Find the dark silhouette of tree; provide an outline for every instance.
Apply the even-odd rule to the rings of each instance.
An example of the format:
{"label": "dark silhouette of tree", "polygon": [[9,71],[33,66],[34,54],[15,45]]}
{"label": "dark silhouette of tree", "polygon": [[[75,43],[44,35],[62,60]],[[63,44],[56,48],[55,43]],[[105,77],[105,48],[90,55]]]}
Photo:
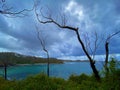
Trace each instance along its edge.
{"label": "dark silhouette of tree", "polygon": [[[90,52],[93,57],[92,59],[94,60],[96,53],[96,52],[98,48],[101,44],[103,42],[104,43],[105,47],[105,53],[106,51],[105,55],[105,59],[104,62],[105,60],[104,65],[105,70],[108,74],[109,70],[108,66],[109,54],[109,44],[111,39],[115,36],[120,33],[120,31],[116,31],[116,32],[110,35],[108,35],[106,39],[105,39],[105,35],[100,35],[102,36],[98,38],[98,33],[97,32],[93,32],[94,40],[90,41],[90,37],[89,37],[88,33],[84,35],[85,40],[86,48],[89,48],[87,49],[89,53]],[[91,41],[93,44],[91,48]],[[105,44],[103,41],[105,40]],[[91,38],[92,38],[92,37],[91,36]],[[99,39],[100,39],[100,40],[99,41]],[[89,52],[89,50],[90,50],[90,51]]]}
{"label": "dark silhouette of tree", "polygon": [[47,58],[47,74],[49,77],[50,69],[49,70],[50,65],[49,67],[50,61],[49,63],[50,58],[49,57],[49,53],[47,49],[46,48],[45,42],[44,39],[43,40],[41,33],[40,35],[40,31],[36,25],[37,35],[37,36],[39,40],[43,50],[46,54]]}
{"label": "dark silhouette of tree", "polygon": [[[37,8],[35,8],[35,12],[37,19],[39,22],[40,23],[44,24],[51,23],[52,23],[58,26],[59,28],[71,30],[75,32],[78,40],[80,44],[81,45],[84,52],[88,58],[90,62],[90,65],[97,80],[100,80],[100,76],[98,71],[95,65],[95,62],[90,55],[86,49],[86,48],[80,36],[79,32],[79,28],[78,27],[74,27],[66,25],[66,21],[61,21],[63,22],[65,22],[61,24],[54,20],[51,16],[52,15],[44,16],[40,10],[41,13],[39,13],[43,16],[42,17],[46,19],[46,21],[44,21],[40,20],[39,15],[37,12]],[[61,19],[64,20],[66,19]]]}
{"label": "dark silhouette of tree", "polygon": [[120,31],[118,31],[108,36],[105,42],[105,49],[106,55],[105,60],[104,67],[107,73],[109,72],[108,65],[109,53],[109,44],[111,39],[115,36],[120,33]]}
{"label": "dark silhouette of tree", "polygon": [[1,54],[0,59],[1,66],[5,67],[4,68],[4,77],[7,81],[7,69],[10,64],[11,66],[13,62],[11,62],[11,58],[12,59],[9,53],[5,53],[5,52]]}

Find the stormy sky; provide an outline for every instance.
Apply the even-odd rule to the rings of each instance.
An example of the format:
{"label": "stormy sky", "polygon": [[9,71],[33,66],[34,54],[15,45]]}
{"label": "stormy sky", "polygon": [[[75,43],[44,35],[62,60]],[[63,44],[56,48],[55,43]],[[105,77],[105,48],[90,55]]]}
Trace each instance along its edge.
{"label": "stormy sky", "polygon": [[[15,52],[27,55],[46,57],[46,55],[42,48],[37,36],[36,26],[39,28],[40,32],[40,37],[44,40],[46,49],[47,49],[50,55],[50,57],[64,59],[78,60],[82,59],[86,59],[85,55],[77,39],[75,32],[70,30],[58,28],[56,25],[52,24],[42,24],[37,21],[34,10],[29,12],[25,12],[27,16],[21,17],[15,17],[2,14],[0,14],[0,52]],[[96,53],[96,59],[100,60],[104,59],[105,49],[104,45],[105,43],[106,38],[110,35],[120,30],[120,7],[119,0],[42,0],[38,1],[39,6],[37,6],[37,9],[38,13],[41,9],[43,14],[49,16],[49,15],[59,23],[63,23],[62,22],[63,17],[65,17],[66,23],[66,25],[79,28],[79,33],[90,54],[91,54],[91,50],[90,48],[94,49],[94,46],[96,38],[95,33],[97,33],[97,37],[98,39],[97,43],[98,47]],[[33,8],[34,2],[33,0],[6,0],[6,2],[4,2],[5,6],[3,7],[8,8],[12,7],[11,11],[16,12],[20,11],[24,9],[29,9]],[[120,34],[119,34],[115,36],[110,40],[109,49],[110,47],[110,55],[114,56],[118,58],[120,57]],[[0,11],[2,8],[3,2],[2,4],[0,1]],[[40,16],[40,20],[44,20],[44,18]]]}

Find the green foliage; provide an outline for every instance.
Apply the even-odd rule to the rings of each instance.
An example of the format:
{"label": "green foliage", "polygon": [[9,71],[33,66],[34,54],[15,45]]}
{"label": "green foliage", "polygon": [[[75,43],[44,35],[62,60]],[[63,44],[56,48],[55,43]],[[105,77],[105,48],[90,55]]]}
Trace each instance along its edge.
{"label": "green foliage", "polygon": [[[103,83],[101,87],[105,89],[106,90],[120,90],[120,70],[119,66],[120,68],[119,60],[118,62],[115,58],[111,58],[111,60],[109,62],[109,67],[108,65],[109,72],[105,72],[106,76],[103,78]],[[108,74],[106,74],[106,73],[107,73]]]}
{"label": "green foliage", "polygon": [[34,76],[27,77],[26,79],[18,81],[16,80],[11,81],[5,80],[2,78],[0,78],[0,90],[120,90],[120,83],[119,85],[120,79],[120,71],[118,68],[115,73],[113,74],[115,75],[111,74],[107,77],[105,77],[101,78],[101,82],[99,82],[93,78],[96,78],[93,76],[89,76],[84,74],[78,75],[80,76],[73,75],[72,74],[68,80],[61,79],[63,78],[48,77],[47,75],[43,74],[41,74]]}
{"label": "green foliage", "polygon": [[109,75],[113,74],[114,75],[115,74],[116,76],[116,72],[120,69],[120,66],[119,61],[118,61],[114,58],[112,57],[110,61],[109,62],[109,67],[108,65],[109,73],[108,71]]}
{"label": "green foliage", "polygon": [[81,76],[71,75],[69,79],[69,80],[75,83],[80,84],[84,81],[89,79],[90,77],[84,74],[79,75]]}

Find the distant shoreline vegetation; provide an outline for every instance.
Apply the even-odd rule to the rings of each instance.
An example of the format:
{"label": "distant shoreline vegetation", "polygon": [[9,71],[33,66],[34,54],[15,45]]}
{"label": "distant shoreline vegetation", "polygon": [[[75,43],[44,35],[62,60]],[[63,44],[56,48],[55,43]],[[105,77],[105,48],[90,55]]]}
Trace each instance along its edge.
{"label": "distant shoreline vegetation", "polygon": [[[4,64],[7,64],[9,66],[20,65],[25,64],[23,65],[27,64],[25,65],[30,64],[34,64],[47,63],[48,61],[46,58],[35,57],[31,56],[27,56],[15,53],[9,52],[1,52],[0,55],[0,67],[4,66]],[[50,58],[49,61],[50,63],[59,63],[57,64],[61,63],[65,63],[63,62],[65,61],[54,58]]]}
{"label": "distant shoreline vegetation", "polygon": [[[17,53],[9,52],[0,52],[0,67],[3,67],[5,63],[6,64],[9,66],[20,65],[38,64],[46,64],[48,62],[47,58],[43,58],[39,57],[31,56],[22,55]],[[50,58],[49,61],[49,63],[55,64],[53,63],[57,64],[61,64],[65,62],[90,62],[87,60],[63,60],[54,58]]]}

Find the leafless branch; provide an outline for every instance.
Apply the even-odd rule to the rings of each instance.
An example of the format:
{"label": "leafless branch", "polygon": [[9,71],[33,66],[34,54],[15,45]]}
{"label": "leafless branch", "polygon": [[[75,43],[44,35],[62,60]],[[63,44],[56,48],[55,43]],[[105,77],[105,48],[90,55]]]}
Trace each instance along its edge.
{"label": "leafless branch", "polygon": [[39,30],[37,26],[36,25],[37,36],[43,49],[46,53],[48,52],[45,46],[45,41],[43,40]]}
{"label": "leafless branch", "polygon": [[[30,9],[24,9],[20,11],[16,12],[17,11],[12,11],[13,7],[11,7],[7,8],[9,7],[3,8],[7,5],[3,4],[2,7],[1,11],[0,9],[0,14],[2,14],[9,17],[11,16],[12,17],[20,17],[27,16],[27,12],[33,11],[34,9],[34,4],[33,7]],[[5,0],[1,0],[4,2],[5,2]]]}
{"label": "leafless branch", "polygon": [[[42,17],[46,19],[46,21],[42,21],[39,17],[39,13],[38,15],[36,8],[35,10],[35,13],[37,17],[37,19],[39,22],[44,24],[49,23],[54,23],[56,25],[61,28],[73,30],[75,31],[78,30],[78,26],[77,28],[69,26],[68,27],[65,23],[65,21],[63,21],[64,23],[64,25],[62,25],[60,24],[50,17],[45,16],[41,13],[43,12],[40,12],[42,16]],[[64,18],[64,20],[65,20],[65,19]]]}
{"label": "leafless branch", "polygon": [[95,56],[98,48],[103,40],[103,38],[101,36],[99,39],[98,34],[96,31],[93,31],[92,33],[92,37],[90,33],[89,35],[87,32],[84,34],[85,44],[86,49],[88,53],[90,53],[91,56],[94,61],[95,57]]}
{"label": "leafless branch", "polygon": [[93,54],[93,51],[91,47],[90,39],[88,34],[87,31],[84,35],[85,45],[85,47],[88,53]]}
{"label": "leafless branch", "polygon": [[111,38],[112,38],[116,35],[120,33],[120,31],[118,31],[112,34],[107,37],[106,42],[109,42]]}
{"label": "leafless branch", "polygon": [[95,57],[95,55],[99,45],[100,45],[101,41],[99,44],[98,41],[98,35],[96,31],[94,33],[95,39],[94,43],[93,47],[94,45],[93,56],[93,60]]}

